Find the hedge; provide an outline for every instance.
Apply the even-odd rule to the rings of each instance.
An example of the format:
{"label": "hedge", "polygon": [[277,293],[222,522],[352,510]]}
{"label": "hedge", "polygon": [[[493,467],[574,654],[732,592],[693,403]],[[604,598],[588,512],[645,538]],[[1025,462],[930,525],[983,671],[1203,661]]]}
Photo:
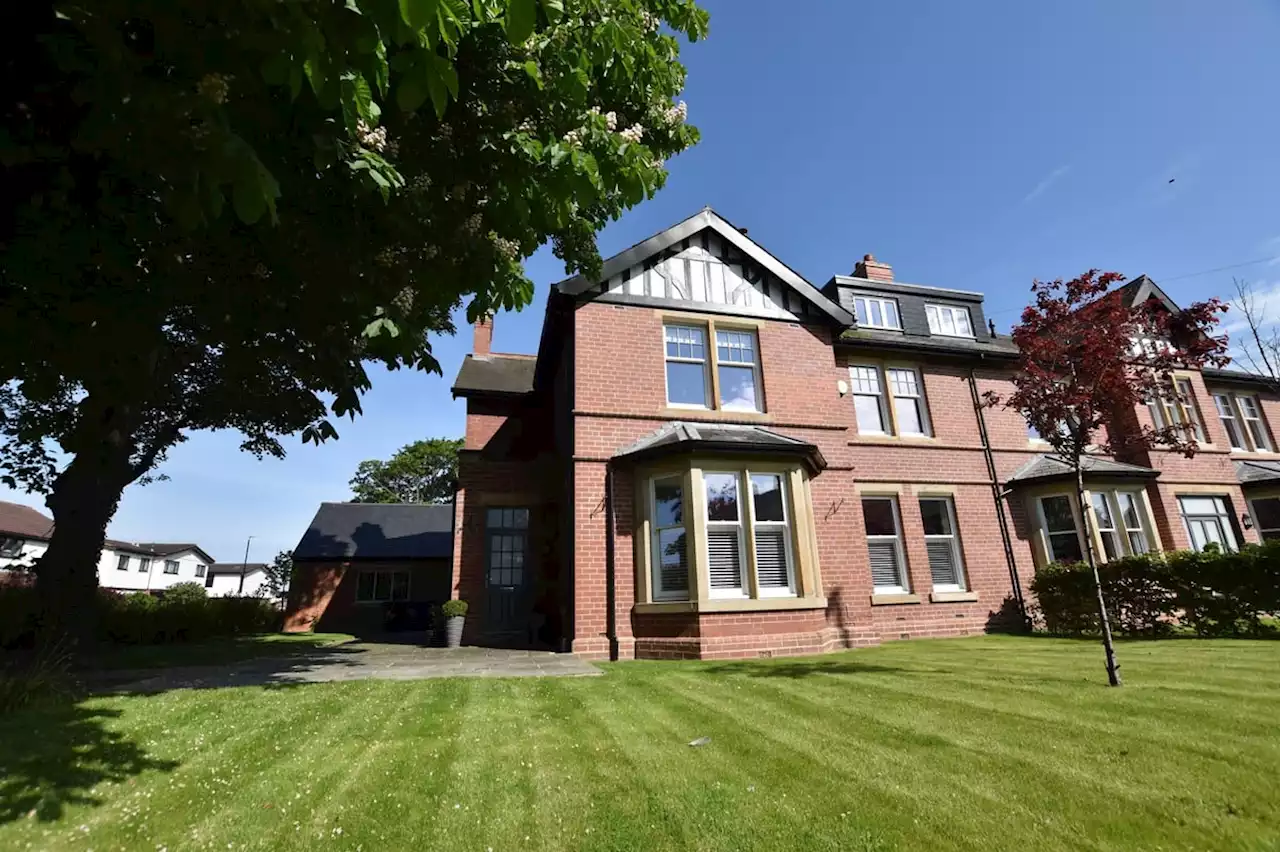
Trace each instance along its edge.
{"label": "hedge", "polygon": [[[99,590],[97,620],[99,640],[127,644],[153,644],[200,641],[213,638],[275,631],[280,628],[281,612],[269,599],[246,597],[208,598],[186,590],[160,597],[144,592],[123,594],[109,590]],[[31,587],[0,587],[0,648],[31,647],[34,643],[38,625],[38,608],[35,589]]]}
{"label": "hedge", "polygon": [[[1188,629],[1201,636],[1258,636],[1274,632],[1265,617],[1280,613],[1280,542],[1267,542],[1261,545],[1247,545],[1238,552],[1203,552],[1183,551],[1127,557],[1098,566],[1113,632],[1131,636],[1164,636]],[[1038,572],[1030,585],[1037,599],[1036,622],[1049,632],[1074,635],[1099,633],[1100,627],[1092,573],[1084,563],[1050,565]]]}

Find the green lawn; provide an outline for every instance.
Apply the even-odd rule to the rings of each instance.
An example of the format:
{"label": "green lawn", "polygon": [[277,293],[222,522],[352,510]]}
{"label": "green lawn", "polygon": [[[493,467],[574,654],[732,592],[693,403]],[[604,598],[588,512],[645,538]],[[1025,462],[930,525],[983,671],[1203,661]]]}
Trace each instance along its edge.
{"label": "green lawn", "polygon": [[109,647],[85,663],[86,667],[94,669],[137,669],[197,665],[215,665],[265,657],[286,657],[352,641],[354,637],[348,634],[330,633],[310,633],[288,634],[278,633],[219,639],[190,644],[182,643],[147,645],[118,645]]}
{"label": "green lawn", "polygon": [[[1099,646],[1066,640],[990,637],[965,640],[913,641],[833,656],[735,664],[645,662],[612,665],[602,678],[527,680],[470,679],[180,691],[145,697],[98,698],[63,708],[44,707],[0,720],[0,849],[438,849],[442,850],[615,849],[1010,849],[1280,849],[1280,642],[1178,641],[1121,644],[1126,687],[1107,689]],[[712,738],[704,748],[685,745],[700,735]]]}

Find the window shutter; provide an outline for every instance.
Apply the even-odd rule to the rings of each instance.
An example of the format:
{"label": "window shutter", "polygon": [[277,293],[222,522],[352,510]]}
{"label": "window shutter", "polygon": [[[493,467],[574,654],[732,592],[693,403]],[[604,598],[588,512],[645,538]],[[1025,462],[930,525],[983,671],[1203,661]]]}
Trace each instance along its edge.
{"label": "window shutter", "polygon": [[951,541],[927,541],[926,546],[932,578],[932,582],[936,585],[955,585],[959,582],[954,549]]}
{"label": "window shutter", "polygon": [[741,557],[739,543],[739,533],[736,527],[719,529],[712,527],[707,531],[709,560],[710,585],[711,589],[738,589],[742,587],[741,576]]}
{"label": "window shutter", "polygon": [[790,587],[785,544],[786,530],[781,528],[766,528],[756,527],[755,532],[756,566],[759,587],[780,588]]}
{"label": "window shutter", "polygon": [[868,545],[873,585],[877,587],[897,587],[902,585],[898,554],[895,542],[880,540],[869,540]]}

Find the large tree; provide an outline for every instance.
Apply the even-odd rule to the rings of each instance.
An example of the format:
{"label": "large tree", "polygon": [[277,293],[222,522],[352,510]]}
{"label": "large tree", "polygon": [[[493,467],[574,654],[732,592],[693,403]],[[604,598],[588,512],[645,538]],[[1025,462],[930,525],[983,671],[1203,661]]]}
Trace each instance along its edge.
{"label": "large tree", "polygon": [[1085,500],[1082,461],[1090,452],[1124,457],[1156,447],[1190,456],[1198,449],[1193,425],[1183,422],[1150,427],[1133,422],[1134,411],[1151,400],[1179,395],[1172,371],[1226,364],[1226,339],[1211,334],[1225,306],[1217,300],[1199,302],[1177,311],[1155,297],[1136,303],[1124,289],[1113,286],[1125,281],[1119,273],[1091,270],[1070,281],[1033,282],[1034,301],[1023,312],[1011,335],[1021,354],[1013,378],[1014,391],[1005,398],[988,391],[987,405],[1001,404],[1019,411],[1059,456],[1072,465],[1078,514],[1085,524],[1084,553],[1094,577],[1109,683],[1117,687],[1121,682],[1093,542],[1091,514]]}
{"label": "large tree", "polygon": [[458,469],[458,453],[464,442],[460,439],[434,438],[414,442],[401,448],[387,461],[372,459],[360,463],[350,483],[354,502],[373,503],[441,503],[451,500],[456,490]]}
{"label": "large tree", "polygon": [[664,184],[664,161],[698,139],[676,98],[685,83],[676,35],[705,36],[708,17],[690,0],[196,0],[108,0],[87,4],[39,0],[0,11],[0,58],[7,83],[0,100],[0,381],[0,471],[6,484],[44,493],[57,525],[37,578],[50,631],[88,633],[98,550],[125,485],[151,475],[167,451],[193,430],[236,428],[251,452],[281,455],[280,435],[294,433],[316,442],[337,436],[328,416],[355,416],[368,383],[366,362],[438,371],[427,333],[452,331],[449,312],[465,302],[469,317],[526,304],[533,293],[520,261],[548,239],[569,270],[598,271],[594,232]]}

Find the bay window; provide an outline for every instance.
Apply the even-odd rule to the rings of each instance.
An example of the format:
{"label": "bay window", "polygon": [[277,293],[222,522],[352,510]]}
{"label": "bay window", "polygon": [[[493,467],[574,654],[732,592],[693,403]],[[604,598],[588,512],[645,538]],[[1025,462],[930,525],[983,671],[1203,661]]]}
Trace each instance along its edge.
{"label": "bay window", "polygon": [[[686,602],[710,610],[789,608],[809,606],[821,597],[811,539],[813,526],[806,479],[798,468],[764,462],[749,466],[718,465],[704,469],[694,460],[681,465],[668,464],[639,480],[647,496],[640,519],[642,535],[637,538],[637,562],[649,561],[640,575],[647,578],[647,588],[642,588],[637,602],[654,604]],[[797,527],[800,515],[807,520]]]}
{"label": "bay window", "polygon": [[1066,495],[1054,495],[1039,498],[1038,503],[1041,525],[1045,535],[1048,562],[1056,562],[1069,563],[1082,561],[1084,557],[1083,549],[1072,506],[1073,498]]}
{"label": "bay window", "polygon": [[1089,488],[1085,494],[1092,528],[1088,533],[1079,523],[1074,494],[1057,494],[1040,497],[1038,501],[1038,513],[1045,540],[1046,554],[1050,562],[1075,562],[1084,560],[1084,534],[1095,534],[1095,556],[1103,562],[1148,552],[1151,526],[1141,491],[1110,488]]}

